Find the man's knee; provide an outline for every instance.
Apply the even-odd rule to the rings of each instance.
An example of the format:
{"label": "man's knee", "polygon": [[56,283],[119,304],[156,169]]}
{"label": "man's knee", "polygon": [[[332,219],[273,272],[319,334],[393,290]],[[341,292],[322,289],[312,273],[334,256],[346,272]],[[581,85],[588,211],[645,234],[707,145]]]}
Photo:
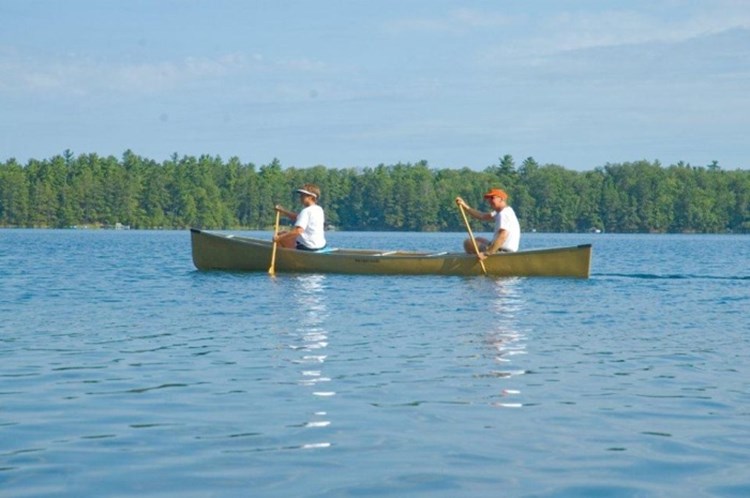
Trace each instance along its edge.
{"label": "man's knee", "polygon": [[[475,239],[477,246],[478,250],[481,252],[485,251],[489,244],[488,240],[482,237],[476,237]],[[476,252],[473,244],[471,238],[467,238],[464,242],[464,249],[466,253],[473,254]]]}
{"label": "man's knee", "polygon": [[[279,242],[279,245],[282,247],[291,249],[296,247],[296,239],[292,238],[289,238]],[[288,231],[282,231],[278,233],[281,235],[288,233]]]}

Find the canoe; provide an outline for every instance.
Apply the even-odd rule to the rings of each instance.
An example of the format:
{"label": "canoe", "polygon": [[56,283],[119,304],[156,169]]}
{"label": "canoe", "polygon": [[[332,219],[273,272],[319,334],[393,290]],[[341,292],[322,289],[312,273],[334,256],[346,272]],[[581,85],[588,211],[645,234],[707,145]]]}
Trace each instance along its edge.
{"label": "canoe", "polygon": [[[277,247],[275,271],[282,272],[403,275],[444,275],[463,276],[484,275],[477,257],[463,252],[426,252],[343,249],[331,249],[318,252],[296,250]],[[577,246],[525,250],[512,253],[500,253],[489,256],[485,261],[486,273],[493,276],[517,276],[566,277],[589,278],[592,249],[591,243]],[[272,254],[272,241],[227,234],[211,232],[191,228],[192,257],[194,265],[200,270],[268,271]]]}

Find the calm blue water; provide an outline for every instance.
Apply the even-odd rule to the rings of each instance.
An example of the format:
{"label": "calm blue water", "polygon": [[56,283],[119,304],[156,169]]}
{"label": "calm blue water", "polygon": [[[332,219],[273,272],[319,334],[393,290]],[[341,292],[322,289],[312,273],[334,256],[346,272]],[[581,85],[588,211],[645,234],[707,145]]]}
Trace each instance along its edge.
{"label": "calm blue water", "polygon": [[[188,232],[0,230],[0,496],[182,496],[330,497],[335,496],[750,496],[750,236],[524,234],[524,248],[594,243],[593,271],[591,280],[434,277],[385,277],[197,272],[192,265]],[[459,247],[464,234],[329,233],[332,246],[445,250]]]}

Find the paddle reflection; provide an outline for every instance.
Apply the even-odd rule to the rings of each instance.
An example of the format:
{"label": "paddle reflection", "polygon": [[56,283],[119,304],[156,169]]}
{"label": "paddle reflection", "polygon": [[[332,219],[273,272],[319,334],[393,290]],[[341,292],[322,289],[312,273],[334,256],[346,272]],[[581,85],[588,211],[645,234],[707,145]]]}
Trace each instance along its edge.
{"label": "paddle reflection", "polygon": [[[326,275],[310,274],[295,277],[297,281],[295,297],[298,314],[301,318],[297,325],[296,331],[300,342],[290,346],[300,352],[300,357],[294,361],[301,366],[301,376],[297,383],[308,390],[311,395],[319,399],[330,398],[336,394],[330,387],[331,378],[326,376],[323,369],[327,358],[326,350],[328,346],[328,333],[325,327],[329,314],[325,300],[325,291]],[[310,413],[310,419],[303,425],[308,428],[316,429],[328,427],[331,423],[328,419],[328,410],[322,409]],[[329,447],[331,443],[323,441],[305,444],[302,448],[318,448]]]}
{"label": "paddle reflection", "polygon": [[499,279],[494,282],[496,298],[492,300],[491,309],[494,316],[494,329],[488,339],[493,359],[498,368],[491,370],[491,376],[503,379],[507,386],[502,389],[498,396],[500,400],[493,403],[494,406],[509,408],[520,408],[524,404],[516,400],[522,392],[511,385],[513,380],[516,376],[526,374],[525,370],[513,367],[518,360],[517,356],[526,354],[526,336],[519,330],[518,321],[518,316],[524,305],[522,294],[519,288],[521,279],[517,278]]}

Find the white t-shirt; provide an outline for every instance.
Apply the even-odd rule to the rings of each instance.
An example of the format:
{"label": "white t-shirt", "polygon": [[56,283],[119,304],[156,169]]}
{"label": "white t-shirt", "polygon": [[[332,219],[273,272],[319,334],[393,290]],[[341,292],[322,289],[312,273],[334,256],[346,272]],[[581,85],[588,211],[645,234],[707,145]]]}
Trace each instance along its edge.
{"label": "white t-shirt", "polygon": [[507,206],[498,212],[496,211],[492,213],[495,220],[495,235],[502,229],[508,231],[508,236],[500,249],[512,252],[517,252],[520,244],[520,226],[514,210],[509,206]]}
{"label": "white t-shirt", "polygon": [[313,204],[301,210],[296,219],[295,226],[303,229],[303,233],[298,236],[297,241],[310,249],[320,249],[326,246],[326,241],[324,233],[325,218],[324,211],[319,205]]}

